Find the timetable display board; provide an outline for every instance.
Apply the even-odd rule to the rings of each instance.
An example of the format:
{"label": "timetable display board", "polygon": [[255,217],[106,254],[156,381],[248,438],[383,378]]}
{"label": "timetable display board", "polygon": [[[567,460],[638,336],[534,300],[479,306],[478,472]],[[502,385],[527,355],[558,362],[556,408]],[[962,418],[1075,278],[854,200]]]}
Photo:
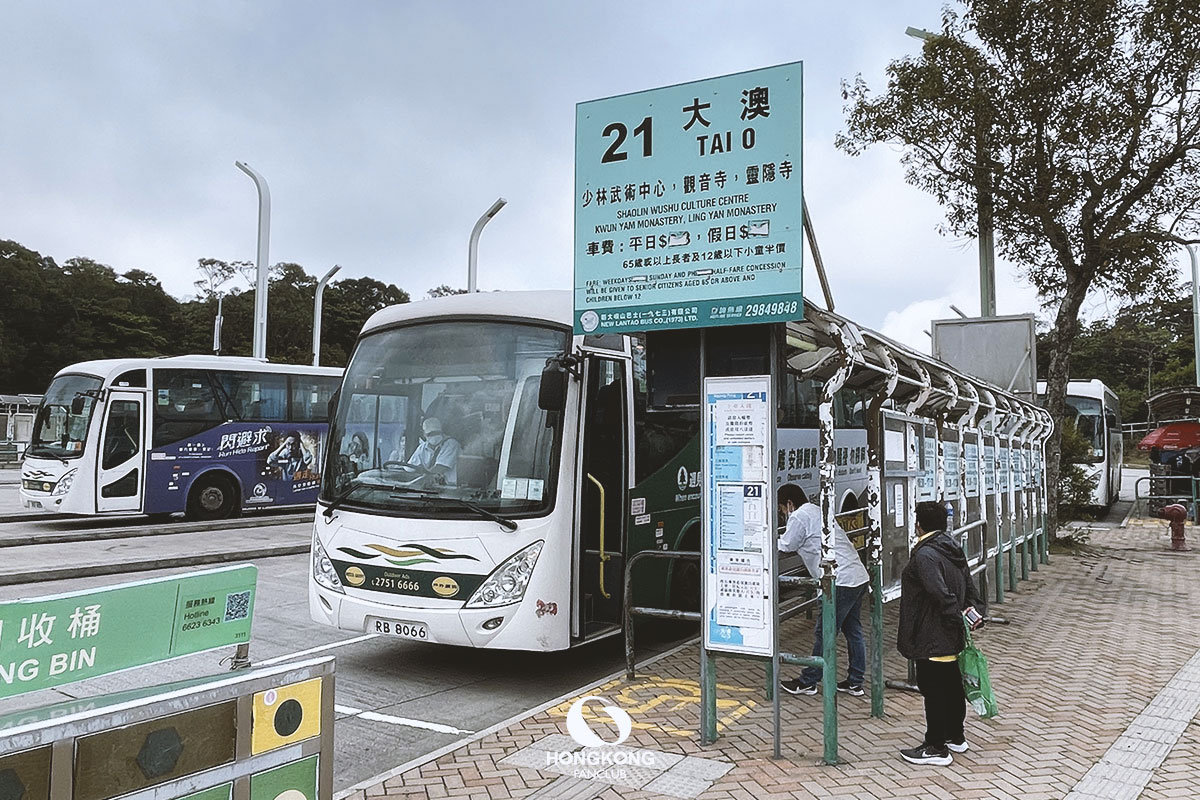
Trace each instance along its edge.
{"label": "timetable display board", "polygon": [[802,64],[797,62],[581,103],[576,112],[574,279],[575,334],[613,333],[781,322],[803,316],[802,277],[803,216],[802,175]]}
{"label": "timetable display board", "polygon": [[702,435],[704,490],[702,494],[702,561],[705,567],[703,598],[705,646],[710,650],[773,657],[777,633],[774,606],[776,590],[776,540],[773,462],[773,408],[770,376],[705,378]]}

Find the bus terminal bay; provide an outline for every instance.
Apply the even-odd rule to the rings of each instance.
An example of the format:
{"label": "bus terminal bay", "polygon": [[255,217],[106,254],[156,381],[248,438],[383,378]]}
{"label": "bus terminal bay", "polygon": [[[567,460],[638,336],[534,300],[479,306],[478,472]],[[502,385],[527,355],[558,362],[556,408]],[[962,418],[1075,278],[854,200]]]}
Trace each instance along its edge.
{"label": "bus terminal bay", "polygon": [[[500,197],[472,229],[465,293],[446,283],[416,303],[394,285],[383,302],[355,300],[354,340],[331,350],[345,367],[321,367],[321,294],[340,264],[314,284],[312,367],[267,359],[270,193],[263,175],[237,160],[259,193],[252,357],[221,356],[222,282],[249,263],[200,259],[216,309],[212,355],[94,358],[59,365],[38,396],[5,395],[6,445],[0,457],[0,800],[319,800],[561,798],[993,798],[1096,800],[1200,797],[1200,627],[1189,621],[1200,594],[1185,518],[1200,515],[1200,447],[1154,447],[1150,475],[1125,469],[1119,395],[1097,380],[1068,380],[1073,331],[1060,308],[1045,385],[1038,385],[1036,315],[996,316],[993,236],[1017,252],[992,167],[970,166],[978,226],[952,205],[949,230],[979,233],[981,317],[932,321],[928,354],[862,325],[836,307],[804,195],[804,63],[800,61],[575,103],[572,289],[478,291],[476,249],[483,226],[508,202]],[[1116,235],[1065,270],[1066,298],[1120,283],[1100,272],[1077,288],[1077,275],[1160,255],[1115,249]],[[1071,502],[1095,507],[1099,521],[1056,529],[1060,455],[1069,437]],[[1195,437],[1191,390],[1158,406]],[[986,151],[985,116],[974,110],[973,163]],[[952,37],[911,29],[934,54]],[[139,269],[120,278],[147,290],[158,280]],[[804,285],[807,252],[822,292]],[[113,270],[82,258],[69,269]],[[1039,291],[1060,284],[1029,273]]]}
{"label": "bus terminal bay", "polygon": [[[1132,513],[1134,472],[1114,473],[1118,499],[1085,548],[1059,550],[1045,531],[1041,450],[1047,419],[1037,405],[811,304],[789,323],[641,334],[573,335],[568,292],[457,295],[383,310],[368,322],[346,375],[272,371],[233,358],[74,365],[48,389],[32,438],[60,449],[0,473],[0,539],[9,554],[0,570],[0,602],[67,596],[67,606],[4,618],[0,758],[26,757],[45,726],[85,737],[157,712],[144,690],[165,683],[174,691],[170,714],[216,713],[211,702],[243,690],[203,676],[245,675],[247,730],[256,730],[268,673],[286,692],[321,681],[321,703],[297,693],[296,709],[327,705],[320,727],[282,726],[279,742],[181,779],[180,786],[240,785],[261,770],[293,769],[276,752],[335,766],[309,777],[336,797],[1159,797],[1189,796],[1200,739],[1188,723],[1197,711],[1200,633],[1178,622],[1178,610],[1199,599],[1192,553],[1169,553],[1166,525]],[[870,651],[864,697],[836,692],[847,662],[842,641],[816,697],[780,694],[776,681],[796,675],[811,647],[817,585],[794,555],[779,557],[780,586],[756,605],[735,597],[735,619],[775,616],[778,659],[720,651],[696,631],[702,597],[705,474],[728,469],[715,449],[706,456],[702,428],[728,425],[725,442],[752,448],[755,409],[705,403],[765,375],[771,456],[740,453],[739,494],[760,473],[769,501],[785,482],[801,486],[847,530],[872,578],[863,616]],[[894,643],[899,576],[911,547],[914,504],[927,498],[945,503],[993,620],[975,638],[988,656],[1001,712],[991,720],[967,719],[971,749],[944,770],[905,764],[895,754],[921,734],[924,708]],[[67,682],[103,660],[104,600],[94,593],[237,573],[242,562],[256,566],[249,639],[187,649],[167,660]],[[229,624],[196,594],[180,593],[178,638],[205,636]],[[132,749],[133,783],[99,792],[99,800],[151,786]],[[1104,419],[1103,392],[1072,402],[1078,414]],[[312,493],[281,504],[252,502],[295,486]],[[150,648],[154,605],[146,600],[146,644],[120,643],[129,652]],[[182,500],[168,508],[152,498],[173,484]],[[457,458],[418,454],[441,444]],[[1111,441],[1097,420],[1098,447]],[[76,513],[47,508],[57,498]]]}

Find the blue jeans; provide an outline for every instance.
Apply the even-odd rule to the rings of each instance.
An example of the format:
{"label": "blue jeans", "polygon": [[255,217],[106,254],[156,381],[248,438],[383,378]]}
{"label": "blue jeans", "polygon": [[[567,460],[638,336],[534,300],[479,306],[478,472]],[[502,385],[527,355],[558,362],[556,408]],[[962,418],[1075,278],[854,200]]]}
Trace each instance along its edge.
{"label": "blue jeans", "polygon": [[[864,679],[866,662],[866,646],[860,618],[861,606],[869,587],[869,582],[857,587],[836,586],[836,607],[835,611],[836,627],[846,638],[849,656],[847,681],[853,685],[862,685]],[[823,633],[822,629],[823,613],[823,599],[818,611],[814,639],[813,656],[823,656]],[[820,681],[823,669],[816,667],[806,667],[801,676],[801,682],[807,684],[815,684]]]}

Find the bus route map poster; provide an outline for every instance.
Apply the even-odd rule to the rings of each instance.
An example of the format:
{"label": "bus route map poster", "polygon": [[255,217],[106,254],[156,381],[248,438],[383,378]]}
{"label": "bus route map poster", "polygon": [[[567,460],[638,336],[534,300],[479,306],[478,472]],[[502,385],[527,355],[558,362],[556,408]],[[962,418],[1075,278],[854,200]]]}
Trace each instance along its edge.
{"label": "bus route map poster", "polygon": [[576,114],[574,281],[575,333],[612,333],[779,322],[802,317],[802,63],[793,63],[581,103]]}

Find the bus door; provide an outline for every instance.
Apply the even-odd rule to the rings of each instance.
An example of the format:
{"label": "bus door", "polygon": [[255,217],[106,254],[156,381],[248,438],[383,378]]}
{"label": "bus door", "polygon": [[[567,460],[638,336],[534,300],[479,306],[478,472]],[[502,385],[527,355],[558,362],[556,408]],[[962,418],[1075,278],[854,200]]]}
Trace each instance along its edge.
{"label": "bus door", "polygon": [[628,461],[628,417],[629,361],[592,355],[585,362],[583,410],[581,428],[583,439],[579,477],[577,482],[579,518],[577,547],[579,571],[574,602],[578,636],[584,638],[610,631],[622,622],[624,559],[627,515],[625,511]]}
{"label": "bus door", "polygon": [[142,393],[110,389],[107,399],[97,468],[96,503],[97,512],[141,511],[143,498],[146,440],[145,436],[144,399]]}

